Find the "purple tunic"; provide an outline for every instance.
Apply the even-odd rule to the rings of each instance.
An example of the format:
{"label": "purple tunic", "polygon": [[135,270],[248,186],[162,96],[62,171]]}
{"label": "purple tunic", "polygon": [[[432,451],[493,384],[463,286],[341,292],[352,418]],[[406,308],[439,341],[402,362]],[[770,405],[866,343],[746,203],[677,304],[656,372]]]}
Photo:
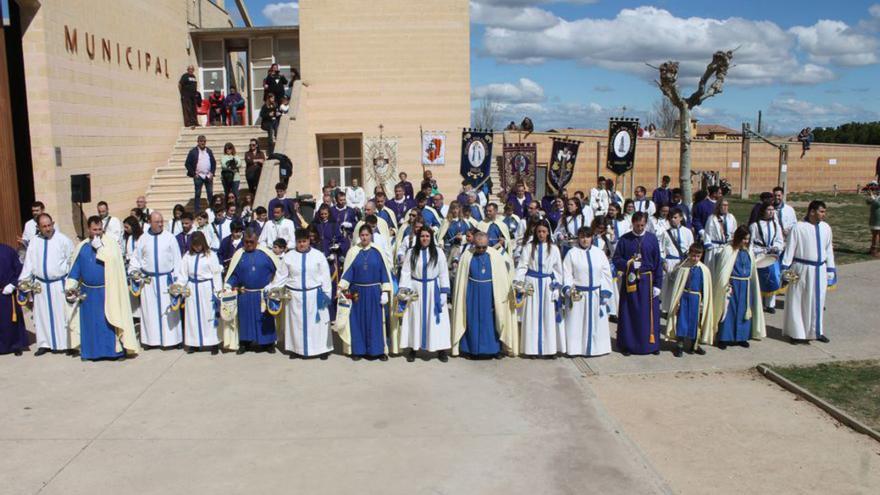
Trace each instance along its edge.
{"label": "purple tunic", "polygon": [[[7,295],[0,294],[0,354],[28,350],[28,336],[26,331],[22,309],[15,301],[15,293]],[[9,284],[15,285],[22,269],[22,265],[15,250],[4,244],[0,244],[0,291]],[[16,315],[13,323],[13,315]]]}
{"label": "purple tunic", "polygon": [[[654,288],[659,290],[662,286],[663,270],[663,261],[660,255],[659,243],[655,235],[646,231],[641,237],[629,232],[620,238],[612,259],[612,263],[617,271],[622,272],[618,313],[617,345],[620,351],[636,354],[649,354],[660,350],[660,298],[654,296]],[[641,254],[641,267],[636,271],[629,262],[637,252]],[[633,285],[635,290],[630,292]]]}

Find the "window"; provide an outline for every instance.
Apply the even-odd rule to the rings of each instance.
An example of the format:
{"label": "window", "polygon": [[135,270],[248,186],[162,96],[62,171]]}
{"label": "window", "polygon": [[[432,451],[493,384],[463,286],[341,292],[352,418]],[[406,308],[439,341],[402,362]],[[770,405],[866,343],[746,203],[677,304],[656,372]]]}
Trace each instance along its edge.
{"label": "window", "polygon": [[350,186],[353,179],[357,179],[362,185],[362,148],[362,137],[358,135],[336,135],[326,136],[318,136],[319,161],[322,185],[326,185],[331,179],[335,180],[339,186]]}
{"label": "window", "polygon": [[207,99],[214,89],[218,89],[225,94],[227,85],[224,51],[224,44],[223,40],[202,40],[199,44],[199,65],[200,69],[199,80],[200,88],[203,98]]}

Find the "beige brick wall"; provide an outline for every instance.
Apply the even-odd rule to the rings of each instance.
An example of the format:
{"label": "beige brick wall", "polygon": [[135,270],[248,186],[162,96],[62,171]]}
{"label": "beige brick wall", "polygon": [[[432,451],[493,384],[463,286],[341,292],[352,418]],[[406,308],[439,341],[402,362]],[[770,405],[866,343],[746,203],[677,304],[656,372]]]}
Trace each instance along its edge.
{"label": "beige brick wall", "polygon": [[[70,197],[69,176],[80,173],[91,173],[93,203],[84,205],[85,215],[94,214],[96,201],[107,200],[114,215],[125,217],[136,197],[144,193],[154,169],[167,161],[182,122],[177,83],[187,64],[196,60],[187,51],[187,0],[124,0],[101,3],[100,9],[90,0],[44,0],[31,13],[23,39],[36,197],[46,203],[62,231],[73,235],[74,215]],[[77,31],[77,53],[71,53],[65,45],[65,25]],[[102,60],[101,37],[111,41],[111,61]],[[95,58],[89,58],[85,32],[95,36]],[[56,167],[54,147],[61,147],[63,167]],[[132,46],[133,69],[129,69],[125,57],[125,49]],[[151,69],[145,69],[145,52],[151,53]],[[157,58],[162,62],[162,74],[155,73]],[[137,50],[141,51],[140,70],[137,59]],[[117,59],[117,42],[120,46],[121,59]]]}
{"label": "beige brick wall", "polygon": [[444,191],[457,190],[460,183],[458,172],[459,140],[461,128],[470,125],[470,76],[469,17],[467,0],[301,0],[300,5],[300,41],[302,78],[310,86],[305,90],[304,107],[288,138],[288,151],[295,161],[296,187],[302,191],[320,191],[316,134],[361,133],[365,136],[377,136],[379,123],[385,126],[384,135],[399,139],[398,168],[406,171],[414,182],[421,174],[419,125],[426,130],[446,130],[449,134],[447,165],[432,168]]}
{"label": "beige brick wall", "polygon": [[[803,159],[799,142],[789,142],[788,181],[789,191],[832,191],[836,185],[839,190],[853,190],[873,179],[876,160],[880,155],[880,146],[844,145],[814,143]],[[660,155],[660,175],[669,175],[678,185],[679,145],[678,139],[640,139],[637,145],[634,185],[644,185],[650,192],[657,184],[657,168],[658,146]],[[715,170],[730,181],[736,194],[740,189],[742,167],[735,169],[731,167],[732,162],[741,162],[742,143],[738,141],[718,141],[694,140],[692,147],[692,167],[694,171]],[[572,191],[581,190],[586,191],[595,186],[597,175],[614,176],[605,166],[607,155],[607,136],[571,134],[569,138],[584,141],[580,146],[574,177],[568,188]],[[779,155],[777,149],[765,143],[752,140],[751,147],[749,189],[752,195],[771,189],[777,185]],[[565,137],[561,133],[534,133],[521,140],[538,143],[538,163],[545,164],[549,161],[553,137]],[[616,179],[619,188],[630,194],[633,181],[630,173]],[[507,142],[516,142],[525,134],[507,132]],[[493,150],[496,157],[501,155],[501,146]],[[497,133],[496,144],[501,142],[503,134]],[[837,160],[835,165],[828,164],[831,159]]]}

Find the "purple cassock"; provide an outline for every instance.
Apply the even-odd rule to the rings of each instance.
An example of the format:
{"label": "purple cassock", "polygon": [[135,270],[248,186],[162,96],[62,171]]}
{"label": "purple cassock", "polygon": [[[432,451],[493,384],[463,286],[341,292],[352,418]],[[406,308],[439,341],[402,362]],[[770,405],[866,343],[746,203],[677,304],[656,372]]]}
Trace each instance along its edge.
{"label": "purple cassock", "polygon": [[403,199],[399,200],[393,198],[387,201],[385,207],[391,209],[394,213],[396,217],[397,223],[399,225],[406,212],[416,206],[416,202],[414,200],[404,197]]}
{"label": "purple cassock", "polygon": [[[29,344],[22,309],[15,300],[14,292],[8,295],[0,293],[0,354],[4,354],[27,350]],[[0,291],[10,285],[15,286],[22,269],[22,265],[15,250],[4,244],[0,244]]]}
{"label": "purple cassock", "polygon": [[330,208],[330,220],[337,224],[340,229],[345,235],[350,237],[356,224],[358,223],[358,213],[354,208],[350,207],[339,208],[337,205]]}
{"label": "purple cassock", "polygon": [[521,218],[525,218],[525,215],[528,209],[528,206],[533,200],[532,196],[529,192],[525,192],[523,198],[519,198],[514,194],[510,194],[507,198],[507,203],[512,205],[514,214]]}
{"label": "purple cassock", "polygon": [[[329,220],[325,222],[316,220],[312,225],[317,229],[320,239],[320,245],[314,247],[318,247],[327,258],[331,277],[332,288],[331,301],[328,309],[330,314],[331,321],[336,319],[337,301],[337,291],[339,275],[342,270],[344,258],[350,247],[350,240],[342,235],[337,225]],[[334,249],[334,245],[339,247]]]}
{"label": "purple cassock", "polygon": [[[662,287],[663,265],[658,240],[654,234],[645,231],[640,237],[631,231],[620,238],[612,258],[612,263],[616,271],[624,273],[620,281],[620,296],[618,309],[617,340],[618,348],[622,353],[647,354],[660,351],[660,297],[654,295]],[[641,256],[641,265],[637,270],[632,261],[637,253]]]}

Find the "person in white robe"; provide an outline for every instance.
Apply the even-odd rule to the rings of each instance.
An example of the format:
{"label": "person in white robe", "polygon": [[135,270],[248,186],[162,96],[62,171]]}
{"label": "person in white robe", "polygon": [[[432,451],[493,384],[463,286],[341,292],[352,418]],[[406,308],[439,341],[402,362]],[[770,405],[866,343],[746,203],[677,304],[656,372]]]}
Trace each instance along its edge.
{"label": "person in white robe", "polygon": [[331,276],[326,258],[320,249],[312,248],[308,229],[298,229],[295,234],[295,248],[287,252],[282,259],[280,270],[280,277],[291,298],[285,302],[284,335],[284,347],[292,360],[298,357],[305,359],[317,357],[325,361],[333,350],[333,341],[330,329],[329,305],[332,292]]}
{"label": "person in white robe", "polygon": [[[591,228],[583,227],[577,233],[578,244],[568,252],[563,263],[563,291],[567,300],[564,319],[564,353],[568,356],[597,356],[611,353],[608,303],[611,299],[613,282],[610,263],[603,251],[593,243],[593,232]],[[579,300],[575,300],[574,294],[579,294]]]}
{"label": "person in white robe", "polygon": [[181,258],[179,245],[175,237],[164,229],[164,219],[160,213],[154,211],[150,216],[150,225],[146,232],[138,239],[135,252],[129,264],[129,274],[139,273],[146,283],[141,288],[140,294],[142,315],[141,342],[145,349],[159,346],[163,348],[180,347],[182,343],[182,334],[180,312],[173,310],[171,298],[167,288],[173,283],[175,271],[179,265]]}
{"label": "person in white robe", "polygon": [[731,243],[733,234],[737,227],[737,222],[733,215],[729,213],[729,202],[723,199],[717,202],[714,214],[708,218],[702,235],[702,240],[705,252],[704,257],[704,262],[714,274],[715,270],[715,258],[719,255],[723,248]]}
{"label": "person in white robe", "polygon": [[424,227],[418,232],[417,242],[414,248],[410,249],[403,258],[400,283],[401,291],[407,289],[418,297],[406,304],[399,330],[400,348],[407,349],[406,358],[408,362],[413,362],[417,351],[437,352],[439,361],[445,362],[449,359],[447,353],[451,347],[451,332],[449,311],[447,300],[450,290],[449,270],[444,252],[436,246],[433,234],[430,228]]}
{"label": "person in white robe", "polygon": [[783,235],[786,240],[798,220],[795,211],[792,207],[785,202],[785,193],[782,187],[777,186],[773,189],[774,199],[774,203],[777,219],[783,230]]}
{"label": "person in white robe", "polygon": [[193,233],[197,232],[201,232],[205,237],[211,250],[215,252],[219,249],[219,245],[221,240],[217,238],[216,232],[212,226],[213,221],[209,217],[208,211],[201,211],[196,217],[196,225]]}
{"label": "person in white robe", "polygon": [[683,226],[683,216],[680,210],[674,209],[669,218],[670,226],[666,231],[657,235],[660,244],[661,254],[664,260],[664,277],[661,292],[661,311],[665,313],[669,311],[670,304],[672,297],[673,277],[669,276],[677,266],[687,258],[688,249],[695,242],[692,230]]}
{"label": "person in white robe", "polygon": [[591,189],[589,205],[592,209],[595,216],[603,216],[608,212],[608,207],[611,203],[611,196],[606,187],[606,181],[605,177],[599,176],[597,183],[597,187]]}
{"label": "person in white robe", "polygon": [[637,186],[635,189],[635,196],[633,200],[633,204],[636,212],[643,212],[648,213],[649,217],[653,216],[656,211],[657,205],[652,200],[647,197],[647,189],[643,186]]}
{"label": "person in white robe", "polygon": [[23,263],[29,245],[32,240],[38,233],[37,218],[44,212],[45,208],[44,204],[39,201],[34,201],[31,206],[31,211],[32,217],[25,222],[21,236],[17,239],[18,243],[19,260]]}
{"label": "person in white robe", "polygon": [[28,246],[19,281],[29,281],[34,283],[40,288],[33,293],[33,312],[37,349],[35,355],[40,356],[47,352],[70,351],[69,331],[67,327],[68,317],[68,309],[65,297],[64,282],[69,270],[75,245],[69,238],[55,229],[54,221],[50,215],[43,213],[37,217],[38,234],[33,237]]}
{"label": "person in white robe", "polygon": [[262,246],[271,250],[275,240],[282,237],[286,242],[288,246],[293,246],[295,242],[295,232],[296,228],[292,220],[285,217],[283,206],[275,204],[271,213],[273,219],[265,224],[262,229],[259,236],[258,243]]}
{"label": "person in white robe", "polygon": [[833,248],[831,227],[825,222],[826,206],[823,201],[812,201],[809,206],[806,221],[798,222],[790,233],[782,262],[783,273],[787,270],[794,278],[787,288],[785,302],[784,334],[790,338],[793,343],[814,339],[824,343],[829,342],[824,324],[825,303],[828,289],[837,285],[837,274]]}
{"label": "person in white robe", "polygon": [[[751,246],[756,258],[762,255],[781,256],[785,246],[783,229],[775,214],[775,207],[771,204],[766,204],[761,207],[759,214],[759,219],[749,226],[752,240]],[[781,273],[779,261],[772,265],[758,269],[762,295],[763,304],[765,311],[772,314],[776,312],[776,295],[781,289]]]}
{"label": "person in white robe", "polygon": [[97,203],[97,212],[102,221],[104,235],[110,235],[114,237],[119,244],[120,248],[122,247],[123,229],[122,222],[117,218],[110,215],[108,205],[104,200]]}
{"label": "person in white robe", "polygon": [[563,246],[567,252],[567,241],[572,244],[577,238],[577,232],[583,227],[589,227],[593,221],[592,209],[582,208],[578,199],[574,198],[569,198],[566,204],[565,214],[560,219],[554,233],[554,237],[559,246]]}
{"label": "person in white robe", "polygon": [[667,205],[660,205],[656,210],[654,214],[650,215],[647,227],[647,230],[659,238],[669,227],[670,223],[668,217],[671,208]]}
{"label": "person in white robe", "polygon": [[524,246],[516,271],[514,280],[532,288],[531,296],[526,293],[522,315],[521,342],[522,354],[529,356],[554,356],[560,352],[565,352],[565,346],[563,328],[561,324],[561,304],[557,305],[563,280],[561,254],[559,248],[552,241],[549,221],[542,220],[535,227],[532,236]]}
{"label": "person in white robe", "polygon": [[191,238],[189,250],[182,256],[176,272],[176,283],[188,289],[189,293],[185,300],[184,324],[184,342],[188,354],[200,350],[210,349],[212,355],[218,355],[221,337],[217,312],[218,304],[217,293],[223,288],[222,279],[222,265],[216,255],[210,249],[202,232],[196,232]]}

